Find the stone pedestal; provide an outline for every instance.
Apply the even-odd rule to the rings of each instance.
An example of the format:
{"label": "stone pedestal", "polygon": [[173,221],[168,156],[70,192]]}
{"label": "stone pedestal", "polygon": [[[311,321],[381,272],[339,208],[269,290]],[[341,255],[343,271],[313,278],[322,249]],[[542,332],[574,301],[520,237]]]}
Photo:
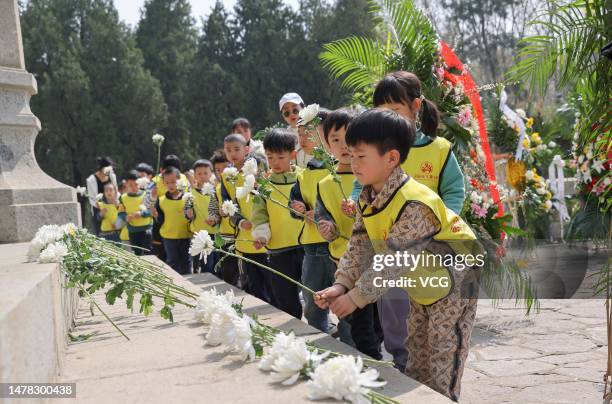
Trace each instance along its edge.
{"label": "stone pedestal", "polygon": [[30,97],[37,93],[36,79],[25,69],[17,0],[0,0],[0,243],[30,240],[37,229],[44,224],[61,224],[70,222],[80,225],[80,207],[76,200],[76,194],[74,189],[51,178],[41,170],[36,161],[34,153],[34,145],[36,137],[41,128],[40,122],[32,113],[29,106]]}

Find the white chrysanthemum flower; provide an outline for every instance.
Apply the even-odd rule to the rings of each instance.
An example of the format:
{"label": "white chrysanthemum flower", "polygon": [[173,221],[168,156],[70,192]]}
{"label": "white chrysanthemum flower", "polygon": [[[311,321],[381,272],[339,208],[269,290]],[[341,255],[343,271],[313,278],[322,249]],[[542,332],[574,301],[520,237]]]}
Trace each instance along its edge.
{"label": "white chrysanthemum flower", "polygon": [[239,172],[237,168],[233,166],[229,166],[231,167],[226,167],[223,172],[222,175],[230,180],[235,179],[238,175]]}
{"label": "white chrysanthemum flower", "polygon": [[217,346],[226,342],[228,335],[234,332],[234,326],[233,319],[239,316],[231,306],[219,306],[212,315],[210,323],[210,327],[205,338],[206,345]]}
{"label": "white chrysanthemum flower", "polygon": [[237,316],[232,318],[233,329],[226,329],[225,341],[224,344],[227,348],[227,351],[233,354],[238,355],[238,359],[242,361],[251,360],[255,359],[256,355],[253,343],[252,327],[253,321],[248,315]]}
{"label": "white chrysanthemum flower", "polygon": [[233,202],[231,200],[227,200],[222,203],[221,209],[224,214],[228,216],[232,216],[236,214],[238,210],[238,206]]}
{"label": "white chrysanthemum flower", "polygon": [[356,358],[352,356],[345,355],[332,358],[317,367],[310,375],[311,379],[307,384],[309,388],[308,399],[315,400],[325,398],[333,398],[337,400],[345,400],[355,403],[364,404],[369,402],[365,395],[369,392],[369,388],[385,386],[386,382],[382,381],[377,381],[379,374],[378,370],[372,369],[362,372],[363,365],[361,357]]}
{"label": "white chrysanthemum flower", "polygon": [[146,189],[150,182],[150,180],[146,177],[141,177],[136,180],[136,183],[139,189]]}
{"label": "white chrysanthemum flower", "polygon": [[63,228],[57,225],[44,225],[39,228],[34,237],[31,241],[28,250],[28,257],[31,262],[37,260],[42,250],[48,245],[62,239],[66,233]]}
{"label": "white chrysanthemum flower", "polygon": [[41,251],[38,261],[41,263],[57,263],[61,262],[64,256],[68,254],[68,249],[65,243],[60,241],[53,243],[49,244],[45,249]]}
{"label": "white chrysanthemum flower", "polygon": [[195,233],[191,241],[189,252],[191,256],[198,256],[198,255],[206,261],[208,255],[213,252],[215,248],[214,243],[207,230],[201,230]]}
{"label": "white chrysanthemum flower", "polygon": [[183,200],[188,201],[193,200],[193,194],[190,192],[185,192],[182,197]]}
{"label": "white chrysanthemum flower", "polygon": [[197,320],[205,324],[210,324],[212,320],[213,314],[231,307],[234,302],[235,298],[233,290],[229,290],[223,294],[218,294],[215,287],[209,290],[203,291],[198,299],[195,310],[194,317]]}
{"label": "white chrysanthemum flower", "polygon": [[244,162],[241,172],[246,176],[253,175],[251,176],[256,176],[258,172],[258,166],[257,161],[256,159],[251,157]]}
{"label": "white chrysanthemum flower", "polygon": [[256,181],[254,175],[249,174],[245,178],[243,186],[239,187],[237,187],[236,192],[236,197],[239,199],[247,198],[246,199],[248,203],[249,199],[251,193],[254,189]]}
{"label": "white chrysanthemum flower", "polygon": [[96,200],[99,202],[103,200],[104,199],[104,195],[102,193],[98,193],[96,196]]}
{"label": "white chrysanthemum flower", "polygon": [[301,373],[308,368],[317,366],[323,359],[329,355],[329,352],[319,355],[312,352],[307,348],[306,341],[302,338],[294,338],[284,351],[277,357],[272,366],[273,373],[271,375],[274,382],[280,382],[284,385],[292,385],[297,381]]}
{"label": "white chrysanthemum flower", "polygon": [[479,203],[481,200],[481,196],[476,191],[472,191],[470,195],[470,200],[475,203]]}
{"label": "white chrysanthemum flower", "polygon": [[201,192],[205,195],[211,195],[215,193],[215,187],[213,184],[208,182],[203,185]]}
{"label": "white chrysanthemum flower", "polygon": [[80,195],[85,195],[86,193],[86,188],[81,186],[77,186],[75,189],[77,194]]}
{"label": "white chrysanthemum flower", "polygon": [[272,366],[277,359],[286,351],[293,342],[295,340],[295,336],[293,332],[290,332],[289,334],[281,333],[276,334],[268,352],[261,358],[259,365],[259,369],[266,371],[272,370]]}
{"label": "white chrysanthemum flower", "polygon": [[595,159],[592,164],[591,167],[591,169],[597,171],[597,173],[601,173],[604,169],[604,162],[606,161]]}
{"label": "white chrysanthemum flower", "polygon": [[551,148],[555,148],[557,145],[554,141],[550,141],[548,144],[548,147]]}
{"label": "white chrysanthemum flower", "polygon": [[62,226],[61,227],[62,232],[66,235],[72,235],[78,230],[77,226],[73,223],[69,223],[71,222],[67,223]]}
{"label": "white chrysanthemum flower", "polygon": [[527,170],[525,174],[526,179],[529,180],[533,180],[535,176],[535,173],[531,170]]}
{"label": "white chrysanthemum flower", "polygon": [[547,191],[545,187],[543,186],[539,186],[541,187],[537,187],[536,190],[537,194],[542,195],[546,194]]}
{"label": "white chrysanthemum flower", "polygon": [[299,115],[302,121],[302,124],[305,125],[312,121],[318,115],[319,111],[319,105],[317,104],[311,104],[300,110]]}
{"label": "white chrysanthemum flower", "polygon": [[152,138],[153,143],[159,147],[160,146],[164,143],[165,139],[166,138],[162,135],[157,133],[153,135]]}

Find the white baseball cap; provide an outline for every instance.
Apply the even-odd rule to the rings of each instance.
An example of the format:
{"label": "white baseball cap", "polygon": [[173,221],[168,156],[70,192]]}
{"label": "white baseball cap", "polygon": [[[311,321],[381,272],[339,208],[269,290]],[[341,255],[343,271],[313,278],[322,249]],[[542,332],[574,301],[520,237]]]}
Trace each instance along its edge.
{"label": "white baseball cap", "polygon": [[287,93],[282,96],[279,102],[279,110],[283,111],[282,110],[282,109],[285,104],[290,102],[299,105],[304,103],[301,97],[297,93],[293,92],[289,93]]}

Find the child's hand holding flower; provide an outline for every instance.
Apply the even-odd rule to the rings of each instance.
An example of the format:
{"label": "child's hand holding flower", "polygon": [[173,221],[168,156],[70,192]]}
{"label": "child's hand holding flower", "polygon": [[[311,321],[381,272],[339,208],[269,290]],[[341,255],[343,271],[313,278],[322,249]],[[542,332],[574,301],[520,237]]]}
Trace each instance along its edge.
{"label": "child's hand holding flower", "polygon": [[330,242],[334,240],[337,236],[336,233],[336,229],[335,225],[331,221],[325,220],[320,220],[318,225],[318,229],[321,235],[325,240]]}
{"label": "child's hand holding flower", "polygon": [[342,201],[342,203],[341,208],[343,213],[348,216],[353,218],[356,214],[356,204],[353,200],[349,199],[346,199]]}
{"label": "child's hand holding flower", "polygon": [[252,226],[252,224],[250,221],[246,220],[242,220],[239,225],[241,229],[246,230],[251,230]]}
{"label": "child's hand holding flower", "polygon": [[290,207],[294,210],[298,212],[303,214],[306,210],[306,208],[305,204],[299,201],[292,201]]}
{"label": "child's hand holding flower", "polygon": [[344,295],[347,291],[345,287],[339,284],[334,285],[316,293],[314,296],[315,302],[321,309],[325,309],[329,308],[331,303],[340,296]]}
{"label": "child's hand holding flower", "polygon": [[357,309],[357,305],[353,301],[348,295],[344,294],[344,295],[338,297],[331,303],[330,308],[333,313],[340,319],[345,317],[349,315]]}

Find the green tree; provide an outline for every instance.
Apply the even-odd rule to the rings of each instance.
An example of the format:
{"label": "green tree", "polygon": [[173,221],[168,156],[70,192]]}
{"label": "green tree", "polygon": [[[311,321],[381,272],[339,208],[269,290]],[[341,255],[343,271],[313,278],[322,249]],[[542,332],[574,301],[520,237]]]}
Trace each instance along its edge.
{"label": "green tree", "polygon": [[191,133],[188,121],[188,114],[189,106],[187,93],[190,85],[190,73],[197,47],[197,31],[195,27],[195,21],[191,15],[191,7],[188,0],[147,0],[144,5],[142,18],[139,22],[136,32],[136,41],[144,56],[146,68],[159,80],[164,98],[168,106],[168,118],[166,126],[159,128],[160,132],[166,137],[167,141],[164,146],[165,152],[174,153],[186,158],[193,158],[194,154],[191,147]]}
{"label": "green tree", "polygon": [[21,20],[27,69],[34,74],[38,82],[39,95],[32,98],[31,105],[34,113],[41,119],[43,128],[37,140],[35,151],[42,168],[55,177],[69,184],[83,185],[86,176],[94,170],[96,155],[111,155],[118,163],[120,172],[129,169],[136,161],[149,159],[153,150],[149,148],[151,132],[165,121],[166,112],[158,82],[143,67],[143,58],[127,28],[120,22],[111,0],[31,0],[23,10]]}

